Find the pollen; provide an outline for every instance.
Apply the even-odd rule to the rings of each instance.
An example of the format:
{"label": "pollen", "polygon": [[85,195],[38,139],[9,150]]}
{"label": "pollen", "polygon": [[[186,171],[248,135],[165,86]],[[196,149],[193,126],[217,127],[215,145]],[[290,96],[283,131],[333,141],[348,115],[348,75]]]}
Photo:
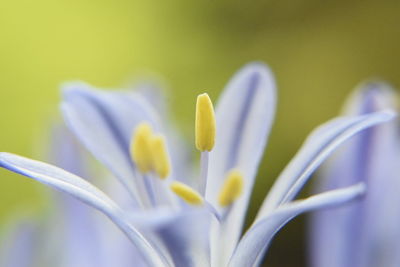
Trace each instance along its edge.
{"label": "pollen", "polygon": [[140,172],[145,173],[151,171],[152,167],[152,156],[151,149],[150,144],[151,146],[151,140],[153,133],[151,126],[147,123],[143,122],[138,125],[135,130],[132,140],[130,149],[133,162],[136,164]]}
{"label": "pollen", "polygon": [[154,170],[160,178],[165,179],[170,173],[171,168],[169,156],[166,145],[165,138],[161,135],[154,135],[151,139],[151,144],[150,144]]}
{"label": "pollen", "polygon": [[240,197],[243,191],[244,182],[243,175],[237,170],[233,170],[229,172],[220,192],[219,197],[219,204],[223,207],[225,207],[231,205],[236,199]]}
{"label": "pollen", "polygon": [[194,205],[199,205],[203,204],[204,201],[200,194],[190,187],[182,183],[178,182],[172,182],[170,186],[171,190],[178,196],[183,199],[183,200],[189,204]]}
{"label": "pollen", "polygon": [[201,151],[210,151],[213,149],[215,141],[216,127],[215,116],[214,112],[213,105],[207,93],[203,93],[205,94],[200,94],[197,98],[196,111],[195,130],[196,148]]}

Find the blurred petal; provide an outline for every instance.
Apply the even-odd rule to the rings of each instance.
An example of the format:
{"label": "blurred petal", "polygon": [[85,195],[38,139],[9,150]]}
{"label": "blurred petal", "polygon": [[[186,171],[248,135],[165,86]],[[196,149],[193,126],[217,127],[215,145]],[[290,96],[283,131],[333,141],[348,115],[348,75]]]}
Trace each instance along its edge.
{"label": "blurred petal", "polygon": [[102,244],[101,244],[99,224],[92,209],[73,199],[69,196],[63,196],[62,201],[57,208],[61,210],[59,217],[61,228],[65,231],[59,231],[60,238],[64,232],[64,239],[59,238],[63,243],[62,247],[63,251],[63,266],[89,267],[94,265],[100,267],[106,267],[104,260],[105,251],[102,251]]}
{"label": "blurred petal", "polygon": [[[56,242],[55,251],[63,251],[61,256],[55,256],[58,263],[51,266],[70,267],[70,266],[79,267],[103,267],[114,266],[129,267],[134,262],[136,266],[145,266],[145,263],[137,249],[121,231],[110,220],[105,220],[103,215],[69,195],[57,193],[53,195],[55,207],[55,211],[51,218],[47,218],[46,223],[50,225],[46,228],[46,232],[49,232],[50,228],[56,228],[53,235]],[[88,152],[83,149],[68,129],[62,125],[57,125],[52,127],[48,157],[53,164],[65,170],[81,177],[88,177],[92,180],[97,177],[88,160]],[[127,193],[125,190],[120,190],[117,195],[120,196]],[[112,180],[107,182],[113,182],[114,186],[122,187],[121,185]],[[48,237],[44,242],[48,243]],[[48,261],[47,255],[45,261]]]}
{"label": "blurred petal", "polygon": [[192,211],[183,212],[178,216],[172,219],[168,222],[159,227],[158,234],[163,241],[172,257],[175,267],[197,267],[210,266],[209,241],[209,231],[211,215],[207,210],[196,210]]}
{"label": "blurred petal", "polygon": [[[168,149],[170,153],[172,167],[172,171],[169,179],[178,180],[188,184],[193,183],[192,166],[193,157],[191,148],[184,137],[180,132],[170,111],[169,98],[168,100],[167,90],[162,90],[164,85],[160,83],[147,81],[148,82],[142,82],[133,87],[136,92],[146,100],[157,113],[159,115],[162,131],[167,136]],[[154,77],[157,81],[157,77]]]}
{"label": "blurred petal", "polygon": [[245,178],[244,187],[244,192],[241,198],[236,201],[229,215],[226,233],[229,238],[228,242],[222,246],[227,251],[226,256],[230,255],[239,239],[245,214],[259,163],[262,157],[267,138],[274,118],[276,97],[274,80],[268,67],[260,63],[252,63],[247,65],[237,73],[229,83],[221,96],[216,109],[216,115],[217,131],[215,148],[210,152],[209,171],[207,182],[206,199],[218,208],[218,196],[228,171],[234,167],[241,171]]}
{"label": "blurred petal", "polygon": [[317,128],[308,138],[300,150],[291,161],[278,178],[264,201],[257,216],[259,218],[271,212],[278,206],[293,199],[303,186],[314,170],[340,145],[345,141],[359,132],[365,129],[392,119],[396,116],[392,111],[382,111],[366,115],[355,117],[341,118],[335,119]]}
{"label": "blurred petal", "polygon": [[229,266],[232,267],[253,266],[257,266],[262,259],[263,254],[269,245],[273,237],[286,223],[299,214],[317,209],[331,207],[351,201],[363,194],[365,191],[365,184],[358,184],[344,189],[334,190],[310,197],[306,199],[288,203],[281,206],[273,212],[260,218],[245,234],[239,243],[230,261]]}
{"label": "blurred petal", "polygon": [[87,156],[89,156],[87,152],[82,148],[73,135],[64,125],[58,124],[52,126],[50,133],[49,143],[48,148],[46,152],[48,160],[52,164],[76,175],[82,177],[87,177],[91,176],[91,170],[89,167]]}
{"label": "blurred petal", "polygon": [[141,252],[151,266],[166,266],[164,259],[159,254],[137,230],[129,223],[119,207],[101,191],[83,179],[54,166],[37,161],[32,160],[19,156],[7,153],[0,153],[0,166],[9,170],[15,172],[43,183],[63,192],[70,194],[89,205],[99,210],[111,219],[130,239]]}
{"label": "blurred petal", "polygon": [[[95,210],[81,202],[66,194],[54,194],[55,213],[52,219],[55,220],[54,224],[58,225],[57,238],[62,245],[58,248],[63,250],[63,258],[59,260],[63,263],[60,266],[89,267],[94,265],[98,267],[107,267],[106,256],[108,251],[103,251],[103,246],[101,241],[102,231],[101,227],[104,219],[99,217]],[[49,158],[53,164],[63,169],[76,175],[85,177],[89,175],[89,168],[85,153],[76,141],[73,135],[62,125],[57,125],[52,127],[51,131]]]}
{"label": "blurred petal", "polygon": [[[348,144],[335,153],[324,168],[320,183],[318,183],[318,191],[329,190],[344,186],[354,182],[362,181],[368,184],[368,192],[363,201],[348,206],[326,211],[317,212],[313,215],[311,235],[312,266],[345,267],[384,266],[390,267],[399,266],[400,262],[400,233],[398,229],[400,222],[400,211],[395,203],[400,203],[400,176],[398,170],[398,163],[400,159],[400,136],[397,119],[367,130],[350,140]],[[397,97],[387,85],[375,83],[369,83],[356,90],[347,103],[345,113],[353,115],[364,114],[384,109],[397,107]]]}
{"label": "blurred petal", "polygon": [[129,146],[134,129],[137,124],[144,121],[148,122],[156,129],[158,129],[158,123],[156,122],[155,115],[152,110],[145,102],[140,100],[131,92],[109,92],[91,89],[88,85],[82,84],[71,84],[64,91],[64,97],[62,108],[64,118],[67,124],[72,131],[78,138],[97,159],[105,165],[134,196],[137,201],[144,199],[145,192],[141,192],[138,188],[142,187],[137,183],[143,183],[138,177],[134,177],[134,165],[132,162],[129,150]]}
{"label": "blurred petal", "polygon": [[37,225],[33,221],[27,220],[20,220],[15,222],[11,229],[7,229],[8,231],[4,233],[1,239],[0,256],[0,266],[9,267],[36,267],[35,263],[37,258],[37,245],[38,229]]}

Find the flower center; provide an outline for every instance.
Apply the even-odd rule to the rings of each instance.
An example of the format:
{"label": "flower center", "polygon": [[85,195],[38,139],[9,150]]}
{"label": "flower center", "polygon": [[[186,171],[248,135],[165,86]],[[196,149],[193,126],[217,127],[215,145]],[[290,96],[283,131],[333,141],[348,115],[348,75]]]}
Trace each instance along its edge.
{"label": "flower center", "polygon": [[[198,191],[180,182],[174,181],[170,183],[169,188],[174,194],[190,205],[200,206],[205,204],[219,218],[223,218],[230,209],[236,199],[239,198],[243,190],[243,175],[237,170],[233,169],[228,173],[218,196],[218,204],[225,210],[223,215],[219,214],[213,206],[205,200],[205,193],[207,184],[208,168],[208,156],[214,147],[216,132],[216,123],[213,105],[208,95],[205,93],[197,96],[195,126],[195,143],[196,147],[201,153],[200,173]],[[169,175],[171,171],[171,166],[168,152],[166,146],[165,138],[159,134],[155,134],[148,123],[143,122],[136,127],[131,144],[131,152],[132,158],[143,178],[144,184],[144,189],[148,194],[149,200],[153,206],[157,204],[155,191],[154,189],[155,185],[153,179],[148,179],[155,174],[161,179],[166,179]]]}

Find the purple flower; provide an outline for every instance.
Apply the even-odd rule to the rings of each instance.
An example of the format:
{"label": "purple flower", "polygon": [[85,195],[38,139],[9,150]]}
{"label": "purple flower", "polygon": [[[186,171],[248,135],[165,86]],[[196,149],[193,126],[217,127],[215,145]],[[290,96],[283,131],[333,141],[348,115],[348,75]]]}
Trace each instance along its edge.
{"label": "purple flower", "polygon": [[[317,128],[308,138],[300,150],[278,178],[265,200],[252,226],[242,235],[243,224],[254,181],[274,117],[276,100],[274,80],[268,68],[260,63],[251,63],[238,72],[228,84],[215,108],[216,133],[213,129],[213,109],[206,96],[200,97],[201,106],[196,122],[200,129],[198,138],[206,140],[204,144],[195,143],[201,152],[201,169],[192,174],[190,166],[197,166],[188,160],[184,143],[172,132],[165,116],[156,112],[143,95],[130,91],[101,91],[82,83],[68,84],[64,90],[62,110],[66,124],[81,142],[111,173],[123,190],[115,194],[106,193],[82,178],[67,171],[48,164],[8,153],[0,153],[0,163],[2,167],[36,180],[73,196],[103,213],[126,235],[139,252],[145,262],[135,266],[258,266],[274,235],[287,222],[298,214],[320,208],[338,205],[355,199],[364,192],[364,183],[352,183],[347,187],[312,196],[303,200],[293,200],[314,170],[341,144],[360,131],[392,119],[395,115],[389,110],[357,116],[337,118]],[[156,136],[158,153],[148,153],[146,136]],[[170,185],[176,195],[170,190]]]}

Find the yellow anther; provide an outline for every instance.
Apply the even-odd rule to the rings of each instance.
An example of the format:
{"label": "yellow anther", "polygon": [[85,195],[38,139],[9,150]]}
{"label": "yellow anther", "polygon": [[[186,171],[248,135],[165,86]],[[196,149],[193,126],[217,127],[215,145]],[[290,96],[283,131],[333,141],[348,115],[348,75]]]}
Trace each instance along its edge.
{"label": "yellow anther", "polygon": [[151,139],[153,134],[151,127],[148,123],[141,123],[136,127],[131,144],[131,149],[130,147],[132,159],[137,166],[140,172],[145,173],[149,172],[152,168],[152,156],[150,144]]}
{"label": "yellow anther", "polygon": [[215,140],[216,128],[215,116],[213,106],[208,94],[204,93],[205,94],[200,94],[197,98],[196,110],[195,131],[196,144],[196,148],[201,151],[210,151],[213,149]]}
{"label": "yellow anther", "polygon": [[172,183],[171,183],[170,187],[172,191],[186,202],[192,205],[199,205],[203,204],[204,201],[200,194],[190,187],[182,183],[178,182],[174,182]]}
{"label": "yellow anther", "polygon": [[228,173],[226,180],[225,180],[220,193],[219,196],[219,204],[223,207],[225,207],[230,205],[242,194],[244,183],[243,175],[237,170],[233,170]]}
{"label": "yellow anther", "polygon": [[154,135],[151,139],[151,150],[154,170],[158,175],[159,177],[163,179],[167,177],[170,173],[171,168],[170,165],[170,161],[168,152],[166,146],[165,139],[160,135]]}

